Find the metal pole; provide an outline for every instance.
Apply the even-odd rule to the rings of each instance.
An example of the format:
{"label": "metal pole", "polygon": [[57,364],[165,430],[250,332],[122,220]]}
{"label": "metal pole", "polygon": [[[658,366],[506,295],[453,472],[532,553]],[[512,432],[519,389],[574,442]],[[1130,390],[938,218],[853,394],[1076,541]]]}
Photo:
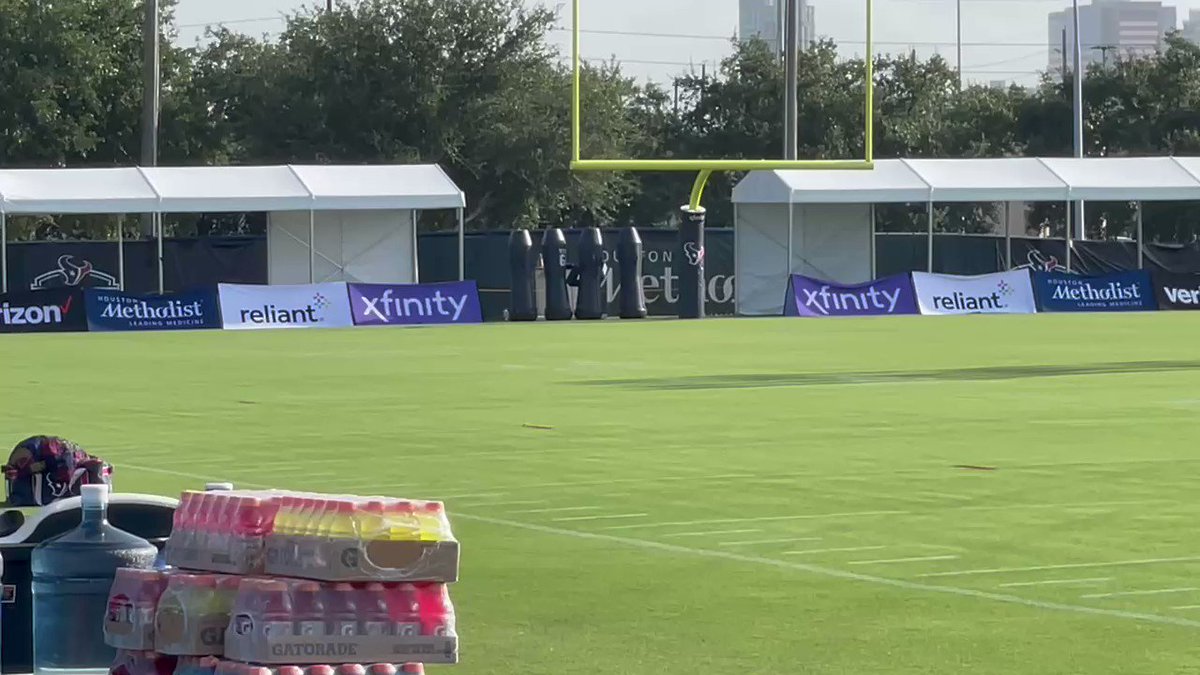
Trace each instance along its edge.
{"label": "metal pole", "polygon": [[159,20],[159,0],[145,0],[145,12],[143,30],[143,103],[141,160],[142,166],[151,167],[157,164],[158,151],[157,146],[160,115],[160,47]]}
{"label": "metal pole", "polygon": [[118,232],[118,281],[119,289],[123,291],[126,290],[125,277],[125,260],[123,244],[124,244],[123,230],[124,226],[124,215],[119,215],[117,220]]}
{"label": "metal pole", "polygon": [[870,272],[871,280],[877,279],[877,254],[876,241],[877,235],[876,208],[876,204],[872,203],[870,206],[869,220],[870,218],[870,245],[869,243],[871,261]]}
{"label": "metal pole", "polygon": [[8,293],[7,254],[6,214],[0,210],[0,293]]}
{"label": "metal pole", "polygon": [[412,275],[413,283],[420,283],[419,262],[419,254],[418,249],[419,243],[417,230],[418,222],[418,211],[414,208],[411,212],[412,240],[412,261],[413,271]]}
{"label": "metal pole", "polygon": [[793,272],[794,248],[794,220],[795,206],[790,199],[787,206],[788,210],[788,225],[787,248],[787,276],[789,280]]}
{"label": "metal pole", "polygon": [[1005,242],[1006,249],[1005,266],[1005,271],[1012,270],[1012,253],[1011,230],[1010,212],[1011,202],[1004,202]]}
{"label": "metal pole", "polygon": [[1143,218],[1144,214],[1143,202],[1139,201],[1136,208],[1137,226],[1137,232],[1136,236],[1137,242],[1138,269],[1144,269],[1144,263],[1145,259],[1144,252],[1144,222]]}
{"label": "metal pole", "polygon": [[309,246],[310,250],[309,261],[309,284],[315,283],[315,259],[316,255],[315,248],[315,211],[310,209],[309,228]]}
{"label": "metal pole", "polygon": [[928,219],[927,236],[927,272],[932,273],[934,270],[934,222],[935,218],[934,211],[934,205],[931,199],[927,204],[927,215]]}
{"label": "metal pole", "polygon": [[784,117],[785,133],[784,160],[794,160],[798,159],[798,97],[799,9],[799,0],[786,0],[784,31],[784,54],[786,78],[785,87]]}
{"label": "metal pole", "polygon": [[960,92],[963,88],[963,33],[962,10],[962,0],[957,0],[956,5],[956,16],[957,30],[956,37],[958,80],[958,88]]}
{"label": "metal pole", "polygon": [[734,315],[739,317],[740,298],[741,288],[739,280],[740,270],[739,245],[740,232],[742,226],[739,219],[739,208],[736,202],[733,206],[734,212],[734,230],[733,234],[734,238],[733,246],[734,264]]}
{"label": "metal pole", "polygon": [[165,293],[164,276],[164,236],[162,218],[162,213],[154,213],[154,222],[157,233],[157,260],[158,282],[158,291],[160,295]]}
{"label": "metal pole", "polygon": [[464,209],[458,208],[458,252],[459,274],[459,281],[465,280],[465,232]]}
{"label": "metal pole", "polygon": [[[1084,158],[1084,141],[1083,80],[1085,75],[1082,60],[1081,24],[1079,11],[1079,0],[1073,0],[1074,51],[1073,55],[1074,71],[1073,89],[1074,141],[1074,158]],[[1083,200],[1077,200],[1075,204],[1075,222],[1080,240],[1086,240],[1086,223]],[[1070,237],[1067,244],[1070,249]]]}
{"label": "metal pole", "polygon": [[1072,209],[1072,203],[1067,203],[1066,228],[1066,265],[1067,273],[1070,273],[1072,269],[1072,230],[1073,226]]}
{"label": "metal pole", "polygon": [[327,0],[326,3],[326,8],[327,12],[332,12],[333,10],[333,0]]}

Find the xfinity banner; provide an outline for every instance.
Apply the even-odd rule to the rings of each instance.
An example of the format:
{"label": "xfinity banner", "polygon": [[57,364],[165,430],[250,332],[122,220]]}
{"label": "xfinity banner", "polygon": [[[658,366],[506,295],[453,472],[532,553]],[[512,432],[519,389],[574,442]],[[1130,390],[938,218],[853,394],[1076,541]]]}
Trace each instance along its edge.
{"label": "xfinity banner", "polygon": [[1036,293],[1041,310],[1051,312],[1128,311],[1154,310],[1158,307],[1153,294],[1150,274],[1144,270],[1099,276],[1081,276],[1061,273],[1035,272],[1033,276]]}
{"label": "xfinity banner", "polygon": [[87,325],[82,291],[77,288],[58,288],[58,289],[0,295],[0,333],[28,333],[86,331]]}
{"label": "xfinity banner", "polygon": [[988,314],[1030,314],[1036,312],[1036,304],[1029,270],[1018,270],[978,276],[955,276],[913,272],[912,276],[920,312],[926,315]]}
{"label": "xfinity banner", "polygon": [[221,325],[218,295],[215,290],[206,290],[170,295],[136,294],[105,290],[88,289],[84,292],[89,331],[141,331],[219,329]]}
{"label": "xfinity banner", "polygon": [[323,328],[349,327],[353,324],[345,282],[335,282],[306,285],[287,285],[271,286],[220,284],[218,288],[222,320],[224,329]]}
{"label": "xfinity banner", "polygon": [[434,284],[398,285],[363,284],[348,284],[354,324],[360,326],[414,325],[469,323],[482,323],[482,312],[476,281]]}
{"label": "xfinity banner", "polygon": [[1180,274],[1156,273],[1153,277],[1158,304],[1162,309],[1173,310],[1200,310],[1200,274]]}
{"label": "xfinity banner", "polygon": [[792,275],[785,305],[785,315],[805,317],[861,316],[917,314],[918,309],[911,279],[907,273],[852,286],[842,286],[799,275]]}

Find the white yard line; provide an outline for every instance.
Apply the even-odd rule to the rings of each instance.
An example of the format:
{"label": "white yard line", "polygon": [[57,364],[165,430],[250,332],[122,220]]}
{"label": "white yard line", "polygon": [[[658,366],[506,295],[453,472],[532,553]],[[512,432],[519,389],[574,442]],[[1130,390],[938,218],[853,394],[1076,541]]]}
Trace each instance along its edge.
{"label": "white yard line", "polygon": [[479,508],[484,507],[507,506],[544,504],[549,502],[547,500],[508,500],[504,501],[498,501],[472,502],[466,505],[469,508]]}
{"label": "white yard line", "polygon": [[801,542],[814,541],[821,541],[822,537],[794,537],[792,538],[769,539],[763,540],[723,542],[717,545],[721,546],[744,546],[766,544]]}
{"label": "white yard line", "polygon": [[1175,606],[1170,609],[1177,610],[1185,610],[1200,609],[1200,605],[1186,605],[1182,606]]}
{"label": "white yard line", "polygon": [[703,531],[681,532],[664,534],[663,537],[682,537],[705,536],[736,534],[745,534],[762,532],[758,529],[739,529],[735,530],[717,530]]}
{"label": "white yard line", "polygon": [[1145,565],[1178,562],[1191,562],[1200,561],[1200,557],[1176,557],[1174,558],[1163,558],[1117,561],[1036,566],[964,570],[923,574],[917,577],[922,578],[959,576],[1008,573],[1015,572],[1040,571],[1117,566],[1128,566]]}
{"label": "white yard line", "polygon": [[1056,585],[1086,585],[1104,583],[1112,580],[1112,577],[1104,577],[1100,578],[1059,579],[1025,582],[1016,582],[1001,584],[997,587],[1004,588],[1011,588]]}
{"label": "white yard line", "polygon": [[558,518],[554,518],[552,522],[562,522],[585,521],[615,519],[622,519],[646,517],[650,514],[644,513],[629,513],[627,514],[619,514],[580,516]]}
{"label": "white yard line", "polygon": [[642,528],[681,526],[727,524],[797,520],[876,516],[881,515],[897,515],[910,513],[906,511],[862,511],[854,512],[776,516],[681,521],[642,523],[642,524],[607,527],[603,530],[617,530]]}
{"label": "white yard line", "polygon": [[1191,628],[1200,628],[1200,621],[1176,617],[1035,600],[1007,594],[882,577],[810,564],[726,551],[694,548],[669,543],[631,538],[602,533],[581,531],[466,514],[458,514],[458,518],[526,531],[619,545],[681,556],[700,557],[733,562],[766,566],[844,580],[875,584],[910,591],[945,594],[1022,606],[1036,609],[1056,611]]}
{"label": "white yard line", "polygon": [[888,559],[874,560],[853,561],[846,563],[850,565],[874,565],[895,564],[934,561],[942,561],[959,559],[958,555],[943,555],[941,556],[932,556]]}
{"label": "white yard line", "polygon": [[511,514],[530,514],[545,513],[566,512],[598,510],[602,507],[596,506],[571,506],[569,507],[555,507],[515,510],[508,512]]}
{"label": "white yard line", "polygon": [[1200,590],[1200,588],[1194,587],[1181,587],[1179,588],[1173,588],[1133,591],[1113,592],[1109,593],[1087,594],[1079,596],[1084,599],[1092,599],[1129,596],[1143,596],[1190,592]]}
{"label": "white yard line", "polygon": [[858,547],[828,548],[820,549],[813,549],[789,551],[782,552],[782,555],[803,555],[842,552],[854,552],[872,550],[878,550],[886,548],[885,546],[860,546]]}

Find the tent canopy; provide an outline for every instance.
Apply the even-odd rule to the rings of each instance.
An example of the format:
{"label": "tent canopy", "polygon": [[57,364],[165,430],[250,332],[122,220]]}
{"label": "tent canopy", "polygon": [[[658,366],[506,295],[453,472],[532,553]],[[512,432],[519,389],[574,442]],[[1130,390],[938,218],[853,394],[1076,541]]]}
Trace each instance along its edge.
{"label": "tent canopy", "polygon": [[752,173],[733,190],[735,204],[845,204],[946,202],[1055,201],[1200,201],[1200,157],[1148,157],[1144,158],[1097,158],[903,159],[877,160],[873,171],[789,170]]}
{"label": "tent canopy", "polygon": [[413,165],[409,166],[298,166],[0,170],[0,212],[8,214],[190,213],[197,212],[407,210],[458,209],[465,208],[465,195],[437,165]]}

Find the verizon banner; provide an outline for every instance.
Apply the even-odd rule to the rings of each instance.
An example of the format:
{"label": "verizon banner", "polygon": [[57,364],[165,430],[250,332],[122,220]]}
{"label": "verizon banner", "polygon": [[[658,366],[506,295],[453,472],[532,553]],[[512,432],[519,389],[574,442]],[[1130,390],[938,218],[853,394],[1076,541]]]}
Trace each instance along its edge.
{"label": "verizon banner", "polygon": [[1031,314],[1036,312],[1036,303],[1029,270],[1015,270],[1006,272],[976,276],[955,276],[913,272],[912,277],[919,307],[922,315],[998,314]]}
{"label": "verizon banner", "polygon": [[816,317],[898,315],[919,313],[910,275],[902,274],[858,285],[843,286],[799,275],[792,275],[784,308],[785,316]]}
{"label": "verizon banner", "polygon": [[336,328],[353,326],[346,283],[341,282],[306,285],[282,285],[276,286],[221,284],[218,286],[223,328],[237,330],[283,328]]}
{"label": "verizon banner", "polygon": [[1160,308],[1168,310],[1200,310],[1200,274],[1183,274],[1155,273],[1153,277],[1155,292]]}

